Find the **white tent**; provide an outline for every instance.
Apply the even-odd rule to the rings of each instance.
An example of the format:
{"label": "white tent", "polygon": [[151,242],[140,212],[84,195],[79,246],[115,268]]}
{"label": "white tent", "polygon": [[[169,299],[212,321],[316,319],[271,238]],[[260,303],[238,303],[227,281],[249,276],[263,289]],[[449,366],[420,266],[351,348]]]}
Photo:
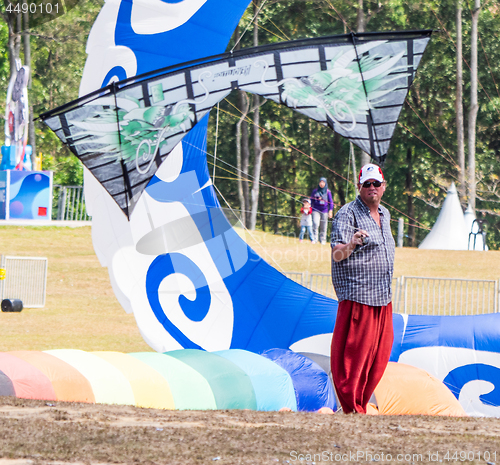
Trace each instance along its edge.
{"label": "white tent", "polygon": [[464,214],[464,216],[466,227],[466,231],[468,238],[468,249],[471,250],[480,250],[478,251],[488,250],[487,246],[483,247],[485,236],[479,232],[480,227],[476,220],[476,217],[471,206],[469,205]]}
{"label": "white tent", "polygon": [[424,249],[455,250],[468,250],[468,237],[470,229],[468,231],[465,221],[456,188],[453,182],[448,191],[440,213],[432,229],[419,246],[419,248]]}

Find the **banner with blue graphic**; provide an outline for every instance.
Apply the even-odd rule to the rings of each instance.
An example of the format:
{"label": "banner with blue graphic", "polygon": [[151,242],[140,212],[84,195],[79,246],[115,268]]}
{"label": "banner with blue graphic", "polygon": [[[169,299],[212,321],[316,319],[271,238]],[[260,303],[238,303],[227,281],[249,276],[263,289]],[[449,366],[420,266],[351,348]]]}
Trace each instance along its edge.
{"label": "banner with blue graphic", "polygon": [[52,213],[52,171],[27,171],[7,170],[5,171],[0,171],[0,219],[50,220]]}

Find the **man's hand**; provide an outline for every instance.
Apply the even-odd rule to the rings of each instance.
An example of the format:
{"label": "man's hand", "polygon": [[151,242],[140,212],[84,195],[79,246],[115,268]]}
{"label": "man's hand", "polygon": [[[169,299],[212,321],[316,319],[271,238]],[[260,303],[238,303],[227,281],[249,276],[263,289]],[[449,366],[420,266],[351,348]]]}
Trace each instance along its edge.
{"label": "man's hand", "polygon": [[353,235],[350,242],[354,247],[352,248],[354,248],[358,245],[363,245],[364,243],[364,239],[370,235],[365,231],[360,229]]}
{"label": "man's hand", "polygon": [[352,254],[355,249],[357,245],[364,245],[364,239],[370,235],[366,231],[362,230],[357,230],[351,239],[349,243],[345,244],[337,244],[332,250],[332,258],[336,263],[348,258]]}
{"label": "man's hand", "polygon": [[328,213],[328,217],[329,219],[333,218],[333,210],[330,210]]}

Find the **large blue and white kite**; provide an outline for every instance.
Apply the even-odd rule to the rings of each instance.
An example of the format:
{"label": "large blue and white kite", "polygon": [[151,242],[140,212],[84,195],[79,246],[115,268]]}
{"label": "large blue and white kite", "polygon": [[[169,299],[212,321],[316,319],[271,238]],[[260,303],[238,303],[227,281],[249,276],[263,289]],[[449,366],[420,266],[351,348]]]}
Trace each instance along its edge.
{"label": "large blue and white kite", "polygon": [[[338,303],[302,287],[282,275],[253,251],[230,225],[220,207],[208,173],[206,155],[206,135],[209,110],[235,88],[263,96],[290,107],[332,128],[380,161],[386,156],[401,108],[430,35],[429,31],[351,35],[300,41],[223,54],[232,33],[247,6],[249,0],[186,0],[171,3],[160,0],[107,0],[91,32],[87,47],[88,56],[80,91],[81,99],[42,116],[45,121],[86,165],[85,190],[87,208],[93,219],[93,244],[103,266],[107,266],[115,294],[127,312],[133,312],[144,340],[159,353],[180,348],[199,348],[211,351],[240,348],[260,353],[269,349],[292,349],[298,352],[328,355]],[[406,317],[394,315],[395,342],[391,359],[421,367],[447,384],[469,414],[499,416],[500,360],[498,314],[485,317]]]}
{"label": "large blue and white kite", "polygon": [[[258,352],[270,348],[288,348],[299,341],[333,332],[337,302],[301,287],[274,269],[251,249],[230,225],[221,209],[208,174],[206,155],[206,129],[209,110],[236,88],[255,93],[292,108],[328,126],[357,144],[377,159],[385,158],[402,106],[430,36],[430,31],[390,33],[353,34],[295,41],[216,55],[226,44],[246,6],[246,2],[213,0],[172,3],[157,1],[145,3],[126,1],[106,3],[91,33],[88,48],[89,55],[81,90],[99,89],[41,117],[84,163],[93,176],[86,176],[86,197],[94,222],[93,237],[98,255],[109,271],[116,292],[125,308],[133,311],[142,334],[152,347],[160,351],[183,347],[210,350],[241,348]],[[158,20],[167,15],[171,21]]]}

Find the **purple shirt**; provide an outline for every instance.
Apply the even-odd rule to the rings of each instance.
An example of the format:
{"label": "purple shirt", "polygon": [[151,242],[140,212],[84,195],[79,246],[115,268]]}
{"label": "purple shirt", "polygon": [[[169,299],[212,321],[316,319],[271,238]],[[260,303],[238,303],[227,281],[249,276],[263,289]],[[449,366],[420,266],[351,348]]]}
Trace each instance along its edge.
{"label": "purple shirt", "polygon": [[311,197],[311,205],[313,212],[316,211],[323,213],[327,213],[334,208],[334,205],[331,192],[328,188],[327,192],[327,196],[328,200],[325,200],[319,195],[316,196],[318,189],[319,188],[315,188],[312,192]]}

